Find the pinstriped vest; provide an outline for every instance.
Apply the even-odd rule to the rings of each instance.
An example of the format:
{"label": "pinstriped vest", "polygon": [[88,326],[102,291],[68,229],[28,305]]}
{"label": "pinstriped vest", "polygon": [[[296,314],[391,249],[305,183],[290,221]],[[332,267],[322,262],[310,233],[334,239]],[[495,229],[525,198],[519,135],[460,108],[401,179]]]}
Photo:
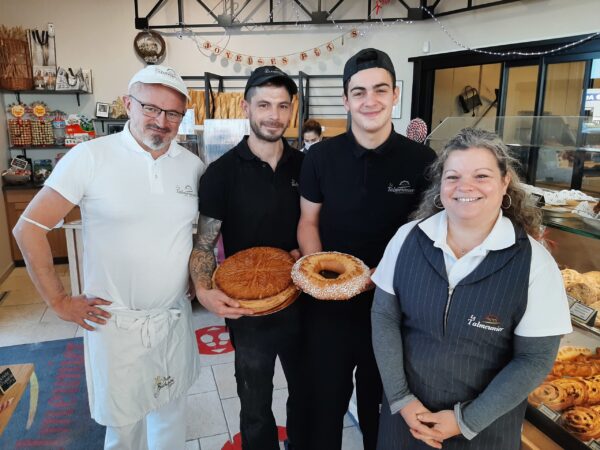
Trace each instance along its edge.
{"label": "pinstriped vest", "polygon": [[[452,408],[458,402],[463,403],[476,398],[511,359],[514,331],[526,310],[531,256],[531,246],[525,232],[519,227],[515,227],[516,243],[509,248],[489,252],[485,259],[450,292],[442,250],[433,246],[433,242],[417,225],[409,234],[400,251],[394,274],[394,290],[399,300],[402,313],[402,331],[405,371],[410,389],[422,403],[433,411]],[[525,399],[522,404],[497,420],[470,442],[461,437],[444,442],[444,449],[520,449],[520,431],[526,405]]]}

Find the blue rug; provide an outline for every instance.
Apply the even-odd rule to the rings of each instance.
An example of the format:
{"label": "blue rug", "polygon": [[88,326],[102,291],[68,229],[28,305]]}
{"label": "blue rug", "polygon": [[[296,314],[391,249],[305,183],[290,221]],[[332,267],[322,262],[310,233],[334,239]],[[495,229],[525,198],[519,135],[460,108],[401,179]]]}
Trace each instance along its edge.
{"label": "blue rug", "polygon": [[[3,433],[0,437],[0,449],[81,450],[103,449],[105,427],[99,425],[90,417],[84,368],[83,338],[75,338],[7,347],[0,347],[0,365],[33,363],[39,387],[38,399],[35,403],[35,388],[33,393],[34,403],[31,402],[32,384],[28,386]],[[35,413],[27,430],[27,423],[32,409]]]}

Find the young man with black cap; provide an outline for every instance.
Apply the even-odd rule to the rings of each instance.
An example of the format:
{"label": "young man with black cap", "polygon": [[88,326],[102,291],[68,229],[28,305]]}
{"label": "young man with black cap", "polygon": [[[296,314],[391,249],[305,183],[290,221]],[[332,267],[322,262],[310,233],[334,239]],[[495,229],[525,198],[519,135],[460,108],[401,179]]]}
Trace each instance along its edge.
{"label": "young man with black cap", "polygon": [[[397,103],[399,94],[393,65],[387,53],[374,49],[364,49],[348,60],[343,72],[344,92],[343,101],[346,109],[351,115],[351,128],[348,132],[318,144],[318,150],[306,155],[300,179],[301,201],[301,217],[298,228],[298,239],[302,255],[323,251],[337,251],[351,254],[361,259],[371,268],[376,267],[388,242],[418,204],[420,195],[426,187],[425,170],[435,158],[433,150],[399,135],[394,131],[391,119],[392,108]],[[353,389],[352,376],[355,368],[358,415],[365,450],[375,450],[376,443],[382,387],[371,344],[370,310],[374,291],[369,290],[347,301],[329,302],[312,299],[306,302],[306,383],[309,388],[309,450],[337,450],[341,448],[343,421]]]}
{"label": "young man with black cap", "polygon": [[199,207],[200,211],[199,230],[190,261],[190,270],[199,301],[209,310],[226,319],[235,351],[235,373],[241,405],[240,424],[243,450],[279,450],[277,427],[271,410],[275,361],[278,355],[288,382],[287,425],[289,449],[298,449],[298,403],[300,327],[300,301],[279,312],[261,317],[251,317],[252,311],[241,308],[238,302],[228,297],[221,291],[211,288],[211,278],[215,268],[214,249],[219,233],[222,233],[225,256],[230,256],[239,251],[256,246],[269,246],[284,249],[297,258],[299,254],[296,236],[296,229],[300,214],[298,183],[303,154],[289,146],[283,137],[292,115],[292,98],[297,92],[296,83],[286,74],[275,66],[263,66],[253,71],[247,82],[242,106],[250,122],[250,135],[244,137],[240,143],[209,166],[200,183]]}

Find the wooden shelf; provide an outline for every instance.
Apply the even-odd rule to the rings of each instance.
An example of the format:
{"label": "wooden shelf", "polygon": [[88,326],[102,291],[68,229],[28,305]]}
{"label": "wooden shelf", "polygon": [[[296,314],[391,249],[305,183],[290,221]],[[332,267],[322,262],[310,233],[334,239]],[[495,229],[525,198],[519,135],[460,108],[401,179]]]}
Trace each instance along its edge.
{"label": "wooden shelf", "polygon": [[77,105],[80,106],[80,94],[90,94],[89,92],[80,90],[67,90],[63,91],[49,90],[0,90],[0,92],[7,94],[14,94],[16,97],[18,102],[21,103],[21,94],[32,95],[75,95],[77,100]]}
{"label": "wooden shelf", "polygon": [[56,150],[63,149],[67,150],[73,147],[74,146],[56,145],[47,145],[39,146],[31,145],[27,145],[25,146],[11,146],[10,145],[9,150],[38,150],[36,149],[43,150]]}

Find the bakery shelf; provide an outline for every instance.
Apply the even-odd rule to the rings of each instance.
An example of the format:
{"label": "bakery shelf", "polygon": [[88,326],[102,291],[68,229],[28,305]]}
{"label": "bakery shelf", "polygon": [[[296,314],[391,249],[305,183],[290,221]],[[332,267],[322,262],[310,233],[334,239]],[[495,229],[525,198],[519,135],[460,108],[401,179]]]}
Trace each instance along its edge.
{"label": "bakery shelf", "polygon": [[38,149],[43,150],[49,150],[64,149],[66,150],[72,148],[72,146],[58,145],[26,145],[24,146],[11,146],[10,145],[9,150],[34,150]]}
{"label": "bakery shelf", "polygon": [[64,90],[60,91],[52,90],[8,90],[0,90],[0,92],[8,94],[14,94],[16,97],[18,102],[21,103],[21,94],[44,95],[74,95],[77,100],[77,105],[80,106],[80,95],[85,94],[90,94],[89,92],[80,90]]}
{"label": "bakery shelf", "polygon": [[[530,404],[528,404],[525,418],[555,442],[565,449],[582,450],[588,450],[591,448],[600,448],[595,446],[599,440],[593,441],[590,443],[585,443],[581,441],[567,431],[558,423],[550,419],[541,411]],[[566,346],[585,347],[590,348],[593,352],[599,345],[598,330],[592,328],[576,322],[573,320],[575,326],[573,332],[562,337],[560,347]]]}
{"label": "bakery shelf", "polygon": [[549,419],[541,412],[531,405],[528,404],[525,418],[538,428],[541,431],[564,449],[575,450],[590,450],[590,447],[570,434],[559,425]]}

